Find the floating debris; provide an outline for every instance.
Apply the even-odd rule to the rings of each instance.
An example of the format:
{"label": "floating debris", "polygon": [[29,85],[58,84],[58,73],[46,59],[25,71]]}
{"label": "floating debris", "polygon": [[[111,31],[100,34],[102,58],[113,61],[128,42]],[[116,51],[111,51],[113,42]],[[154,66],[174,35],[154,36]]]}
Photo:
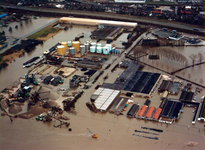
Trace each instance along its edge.
{"label": "floating debris", "polygon": [[152,137],[146,136],[135,134],[132,135],[145,138],[156,140],[158,140],[158,137]]}
{"label": "floating debris", "polygon": [[164,131],[160,129],[150,128],[146,127],[142,127],[140,128],[150,130],[158,132],[162,132]]}
{"label": "floating debris", "polygon": [[135,132],[143,133],[155,135],[160,135],[160,134],[148,132],[145,131],[135,130]]}
{"label": "floating debris", "polygon": [[196,142],[191,141],[189,142],[185,145],[192,147],[197,146],[199,144]]}

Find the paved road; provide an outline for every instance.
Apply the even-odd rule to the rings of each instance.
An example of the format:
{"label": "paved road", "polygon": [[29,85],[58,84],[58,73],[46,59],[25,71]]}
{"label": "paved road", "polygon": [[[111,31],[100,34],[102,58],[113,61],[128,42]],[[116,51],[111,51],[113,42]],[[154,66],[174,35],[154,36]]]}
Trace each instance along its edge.
{"label": "paved road", "polygon": [[183,23],[167,21],[166,22],[152,19],[153,18],[149,18],[149,19],[136,16],[124,15],[110,13],[102,12],[92,12],[86,11],[72,10],[54,9],[50,9],[42,8],[44,9],[37,8],[33,8],[18,6],[9,6],[1,5],[6,8],[18,9],[23,10],[36,12],[41,13],[50,13],[61,14],[65,16],[79,16],[84,17],[99,18],[117,20],[129,21],[134,22],[151,24],[156,25],[165,26],[167,27],[180,29],[182,30],[193,31],[193,28],[196,28],[200,30],[198,33],[204,34],[205,33],[204,29],[193,25]]}

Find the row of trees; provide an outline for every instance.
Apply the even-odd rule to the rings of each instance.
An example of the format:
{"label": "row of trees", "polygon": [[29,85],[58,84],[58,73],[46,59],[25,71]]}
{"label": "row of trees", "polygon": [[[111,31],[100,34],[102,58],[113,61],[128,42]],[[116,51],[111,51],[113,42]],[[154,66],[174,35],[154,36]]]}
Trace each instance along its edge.
{"label": "row of trees", "polygon": [[172,49],[168,48],[156,47],[152,47],[154,48],[150,48],[147,52],[152,55],[159,55],[160,57],[161,58],[173,61],[174,62],[178,62],[185,66],[189,65],[188,64],[187,58],[178,52]]}
{"label": "row of trees", "polygon": [[202,63],[204,58],[203,55],[204,54],[199,53],[197,54],[192,54],[189,56],[192,61],[192,65],[193,67],[196,63],[198,58],[198,63]]}

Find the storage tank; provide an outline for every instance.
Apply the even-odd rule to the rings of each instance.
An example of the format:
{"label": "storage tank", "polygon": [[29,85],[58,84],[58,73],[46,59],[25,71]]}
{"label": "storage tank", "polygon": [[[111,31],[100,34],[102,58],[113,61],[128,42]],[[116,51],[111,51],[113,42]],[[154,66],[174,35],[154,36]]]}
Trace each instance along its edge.
{"label": "storage tank", "polygon": [[92,46],[96,46],[96,43],[95,42],[91,42],[90,45]]}
{"label": "storage tank", "polygon": [[68,41],[67,44],[68,47],[72,47],[72,41]]}
{"label": "storage tank", "polygon": [[73,41],[72,44],[72,48],[73,46],[75,50],[79,50],[80,48],[80,42],[78,41]]}
{"label": "storage tank", "polygon": [[57,54],[60,55],[64,55],[65,53],[65,46],[63,45],[58,45],[57,48]]}
{"label": "storage tank", "polygon": [[85,51],[86,53],[85,49],[85,45],[80,45],[80,53],[83,55],[85,55]]}
{"label": "storage tank", "polygon": [[61,42],[61,45],[63,45],[66,51],[68,49],[67,42]]}
{"label": "storage tank", "polygon": [[97,47],[96,53],[97,52],[98,53],[102,53],[102,47]]}
{"label": "storage tank", "polygon": [[90,46],[90,51],[91,53],[95,53],[96,49],[96,47],[94,46]]}
{"label": "storage tank", "polygon": [[84,43],[85,47],[85,50],[86,52],[89,51],[89,43]]}
{"label": "storage tank", "polygon": [[112,49],[112,45],[111,44],[107,44],[104,46],[108,47],[108,51],[110,51]]}
{"label": "storage tank", "polygon": [[74,55],[75,53],[75,48],[74,47],[70,47],[69,49],[69,53],[70,55]]}
{"label": "storage tank", "polygon": [[104,46],[103,49],[103,54],[108,55],[109,53],[108,47],[106,46]]}
{"label": "storage tank", "polygon": [[101,47],[102,45],[103,44],[99,43],[98,42],[97,47]]}

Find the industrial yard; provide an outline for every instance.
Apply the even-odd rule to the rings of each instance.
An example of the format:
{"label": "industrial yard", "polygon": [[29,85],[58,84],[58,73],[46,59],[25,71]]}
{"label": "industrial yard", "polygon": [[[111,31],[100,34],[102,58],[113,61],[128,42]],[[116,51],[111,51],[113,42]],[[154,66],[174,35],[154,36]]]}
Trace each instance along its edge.
{"label": "industrial yard", "polygon": [[[183,73],[187,70],[178,71],[179,69],[187,67],[191,72],[195,68],[199,67],[203,68],[204,64],[202,60],[194,65],[188,55],[184,55],[186,49],[175,51],[174,48],[184,47],[184,38],[181,42],[177,41],[167,42],[171,45],[163,48],[166,37],[161,37],[157,38],[156,33],[147,28],[140,26],[136,23],[110,22],[103,22],[91,19],[85,20],[81,18],[67,18],[64,17],[59,20],[58,24],[69,28],[52,37],[49,46],[44,42],[47,48],[40,51],[41,55],[39,60],[29,61],[24,68],[26,73],[13,83],[1,91],[1,106],[2,110],[1,123],[1,144],[2,149],[45,149],[137,149],[160,149],[173,150],[190,149],[199,150],[204,148],[204,92],[203,69],[199,69],[199,72]],[[76,33],[75,38],[67,38],[69,30],[72,34],[75,27],[80,30],[85,27],[88,31]],[[201,40],[196,53],[203,53],[203,40]],[[148,37],[154,37],[155,41],[147,42]],[[171,36],[178,35],[175,31],[170,30]],[[169,57],[165,52],[171,51]],[[195,67],[190,68],[191,64]],[[20,139],[17,135],[21,135]]]}

